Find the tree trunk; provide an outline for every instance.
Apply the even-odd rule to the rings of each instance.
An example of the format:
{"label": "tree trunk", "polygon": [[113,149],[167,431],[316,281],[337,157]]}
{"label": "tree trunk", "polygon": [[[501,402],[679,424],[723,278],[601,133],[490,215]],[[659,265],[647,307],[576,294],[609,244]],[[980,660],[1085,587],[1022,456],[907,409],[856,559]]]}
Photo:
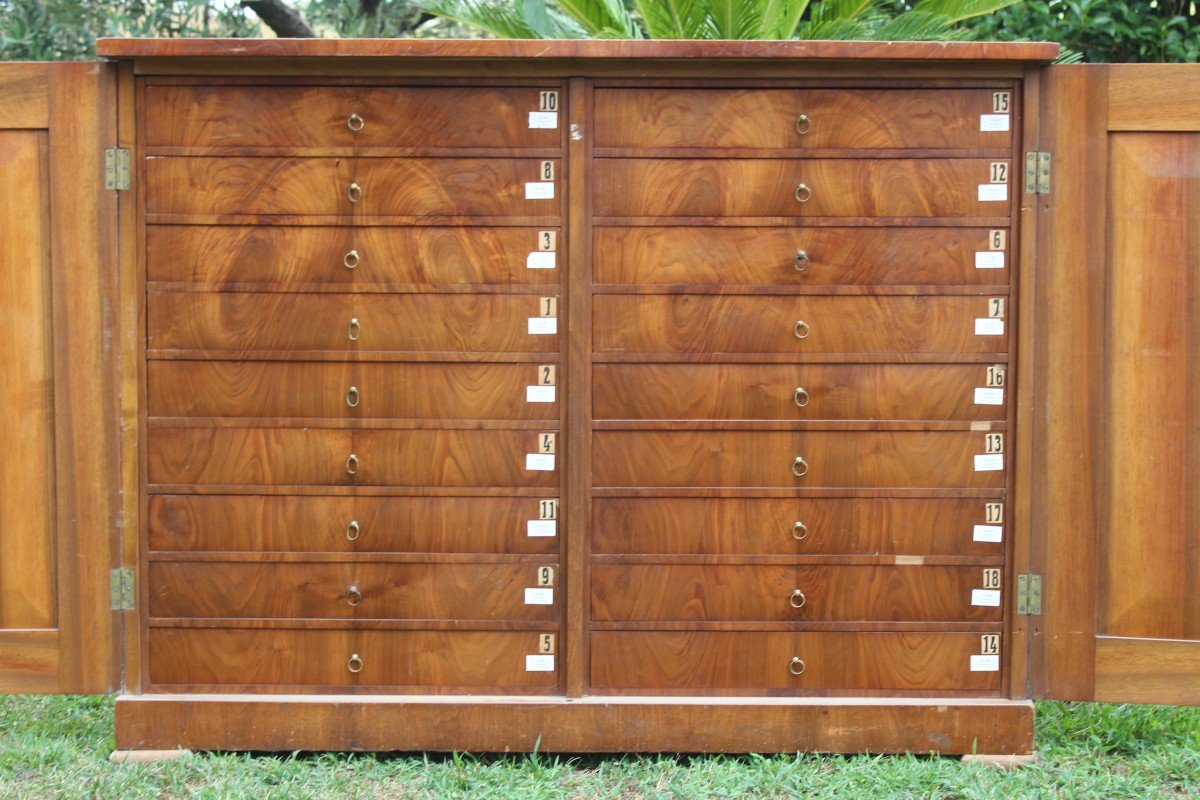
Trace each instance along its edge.
{"label": "tree trunk", "polygon": [[290,6],[283,0],[243,0],[242,5],[249,8],[255,12],[265,24],[281,38],[317,38],[316,32],[307,24],[298,10]]}

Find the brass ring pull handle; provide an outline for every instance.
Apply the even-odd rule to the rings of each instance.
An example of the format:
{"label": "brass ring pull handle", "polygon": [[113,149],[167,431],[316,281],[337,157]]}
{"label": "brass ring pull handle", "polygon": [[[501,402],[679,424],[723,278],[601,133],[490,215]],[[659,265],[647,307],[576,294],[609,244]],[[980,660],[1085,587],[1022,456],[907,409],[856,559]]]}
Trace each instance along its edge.
{"label": "brass ring pull handle", "polygon": [[361,534],[362,528],[361,523],[356,520],[351,520],[346,527],[345,535],[348,541],[357,541]]}
{"label": "brass ring pull handle", "polygon": [[806,203],[812,198],[812,189],[804,183],[800,183],[795,190],[795,199],[800,203]]}
{"label": "brass ring pull handle", "polygon": [[347,406],[351,408],[357,408],[360,404],[361,400],[361,396],[360,392],[356,386],[350,386],[346,392],[345,399]]}
{"label": "brass ring pull handle", "polygon": [[348,324],[347,333],[350,341],[357,341],[361,334],[361,324],[357,318],[352,318]]}
{"label": "brass ring pull handle", "polygon": [[808,405],[810,400],[809,395],[805,389],[801,387],[797,387],[794,392],[794,403],[799,408],[804,408]]}
{"label": "brass ring pull handle", "polygon": [[358,183],[351,183],[347,191],[348,200],[353,204],[355,204],[361,201],[363,196],[363,189]]}
{"label": "brass ring pull handle", "polygon": [[810,258],[806,251],[802,249],[798,249],[793,260],[793,266],[796,271],[802,272],[806,271],[811,262]]}
{"label": "brass ring pull handle", "polygon": [[789,665],[789,672],[795,676],[800,676],[805,672],[806,666],[804,661],[798,657],[793,657]]}
{"label": "brass ring pull handle", "polygon": [[798,134],[802,136],[807,134],[811,129],[811,121],[807,114],[800,114],[796,121],[796,129]]}
{"label": "brass ring pull handle", "polygon": [[347,601],[350,606],[355,607],[361,604],[363,599],[363,595],[360,589],[356,586],[353,585],[347,588],[346,597]]}
{"label": "brass ring pull handle", "polygon": [[802,477],[806,475],[810,467],[802,457],[798,456],[794,460],[792,466],[792,474],[797,477]]}
{"label": "brass ring pull handle", "polygon": [[789,598],[789,602],[792,607],[796,609],[800,609],[805,605],[806,599],[804,593],[799,589],[795,589]]}
{"label": "brass ring pull handle", "polygon": [[365,121],[363,117],[357,113],[352,113],[347,120],[347,127],[353,132],[359,132],[365,127]]}
{"label": "brass ring pull handle", "polygon": [[352,654],[348,660],[347,665],[348,671],[351,673],[356,674],[361,672],[363,668],[363,659],[357,654]]}
{"label": "brass ring pull handle", "polygon": [[342,262],[345,268],[353,270],[361,263],[361,257],[356,249],[352,249],[344,255]]}
{"label": "brass ring pull handle", "polygon": [[807,338],[810,333],[810,328],[808,324],[802,320],[795,323],[793,333],[796,338],[802,340]]}
{"label": "brass ring pull handle", "polygon": [[351,454],[346,461],[346,471],[348,476],[353,477],[359,472],[360,464],[360,458],[355,454]]}
{"label": "brass ring pull handle", "polygon": [[794,523],[792,530],[792,537],[798,541],[801,541],[807,538],[808,534],[808,529],[804,522],[798,521]]}

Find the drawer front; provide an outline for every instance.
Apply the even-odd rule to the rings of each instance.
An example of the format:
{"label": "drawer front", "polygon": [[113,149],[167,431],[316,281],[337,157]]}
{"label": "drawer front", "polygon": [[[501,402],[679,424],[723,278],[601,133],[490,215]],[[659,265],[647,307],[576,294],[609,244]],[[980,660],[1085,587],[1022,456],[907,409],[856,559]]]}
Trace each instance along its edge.
{"label": "drawer front", "polygon": [[675,295],[600,295],[594,299],[594,349],[599,353],[650,353],[673,354],[706,353],[785,353],[800,356],[817,353],[856,353],[877,355],[966,354],[1004,354],[1008,347],[1005,320],[984,320],[986,325],[998,325],[999,334],[976,335],[977,320],[989,316],[990,297],[866,296],[826,297]]}
{"label": "drawer front", "polygon": [[976,388],[988,389],[989,374],[998,381],[996,365],[916,364],[849,365],[839,364],[771,365],[694,364],[597,364],[594,368],[593,412],[596,419],[695,420],[1004,420],[1005,406],[976,404]]}
{"label": "drawer front", "polygon": [[[662,632],[604,631],[590,634],[591,684],[598,689],[783,690],[803,693],[815,690],[879,690],[920,691],[961,690],[994,693],[1000,690],[1000,672],[971,672],[970,657],[980,653],[980,633],[875,632],[869,633]],[[791,674],[802,669],[793,659],[803,662],[802,675]]]}
{"label": "drawer front", "polygon": [[[526,604],[525,588],[538,588],[538,573],[544,567],[556,573],[556,564],[432,564],[386,563],[288,564],[151,562],[147,573],[151,618],[285,619],[529,620],[550,621],[559,617],[551,587],[549,604]],[[546,591],[530,597],[546,601]]]}
{"label": "drawer front", "polygon": [[956,90],[710,89],[650,88],[646,89],[599,89],[595,91],[596,147],[639,148],[831,148],[872,149],[913,148],[1008,148],[1011,143],[1011,131],[982,132],[980,116],[993,113],[993,91],[989,89]]}
{"label": "drawer front", "polygon": [[557,499],[552,491],[545,499],[488,497],[351,497],[150,495],[147,520],[149,548],[154,551],[208,551],[366,553],[489,553],[558,554],[557,526],[537,525],[534,533],[549,532],[547,536],[529,536],[529,521],[537,521],[546,511],[543,502]]}
{"label": "drawer front", "polygon": [[[983,589],[983,568],[975,566],[767,566],[654,564],[650,565],[592,565],[591,570],[591,619],[606,622],[705,622],[738,621],[802,622],[817,621],[848,622],[1000,622],[1003,616],[1000,606],[973,605],[972,589]],[[997,599],[999,592],[982,597]]]}
{"label": "drawer front", "polygon": [[[553,191],[548,199],[526,199],[526,183],[538,182],[543,160],[510,158],[427,158],[387,159],[244,157],[151,157],[146,160],[146,210],[148,214],[211,215],[257,214],[261,215],[532,216],[558,216],[560,194],[553,180],[546,182]],[[552,159],[554,175],[560,174],[561,163]],[[359,187],[356,202],[351,185]]]}
{"label": "drawer front", "polygon": [[810,432],[640,431],[596,431],[593,435],[593,482],[596,487],[720,487],[811,488],[817,487],[1002,489],[1006,483],[1004,470],[975,471],[973,458],[986,452],[985,433],[968,431],[910,432],[814,431]]}
{"label": "drawer front", "polygon": [[453,363],[447,364],[365,362],[360,363],[298,362],[152,361],[148,365],[148,415],[156,417],[315,418],[343,420],[418,419],[527,420],[556,420],[560,410],[557,402],[527,402],[527,388],[538,384],[550,365]]}
{"label": "drawer front", "polygon": [[[526,654],[537,654],[538,634],[534,632],[194,629],[153,628],[149,629],[149,680],[155,684],[206,684],[233,687],[256,686],[314,686],[347,687],[365,686],[505,688],[549,688],[558,684],[557,672],[526,672]],[[351,662],[356,654],[361,661]]]}
{"label": "drawer front", "polygon": [[604,284],[723,286],[745,285],[818,286],[825,285],[1003,285],[1010,279],[1005,251],[991,251],[992,246],[1008,247],[1007,231],[982,228],[669,227],[598,227],[594,229],[595,281]]}
{"label": "drawer front", "polygon": [[419,87],[247,86],[149,86],[145,98],[145,134],[147,146],[269,148],[303,147],[388,148],[557,147],[562,143],[560,129],[530,129],[528,112],[540,110],[538,87]]}
{"label": "drawer front", "polygon": [[524,295],[414,294],[319,295],[308,294],[183,292],[150,292],[147,301],[148,342],[150,350],[190,350],[211,352],[284,351],[325,351],[345,354],[378,351],[519,352],[557,353],[558,334],[529,334],[529,318],[540,317],[541,297]]}
{"label": "drawer front", "polygon": [[1003,555],[1004,503],[979,499],[755,498],[593,498],[592,503],[592,553],[601,554],[759,555],[980,556]]}
{"label": "drawer front", "polygon": [[431,430],[361,431],[318,429],[151,427],[146,438],[148,482],[156,484],[307,485],[365,486],[372,485],[446,487],[558,487],[558,471],[526,471],[526,454],[538,452],[538,432],[499,430]]}
{"label": "drawer front", "polygon": [[828,159],[781,160],[761,159],[597,159],[594,163],[594,213],[603,217],[906,217],[925,218],[1006,217],[1011,213],[1006,183],[986,189],[986,193],[1005,191],[1004,200],[980,200],[980,186],[989,186],[994,162],[1009,180],[1010,162],[981,159]]}
{"label": "drawer front", "polygon": [[[338,227],[150,225],[146,234],[147,280],[154,282],[190,283],[225,289],[259,289],[281,291],[314,288],[337,291],[384,290],[393,287],[448,285],[546,285],[558,281],[558,269],[526,268],[529,254],[539,249],[539,228],[430,227]],[[549,229],[558,244],[558,229]]]}

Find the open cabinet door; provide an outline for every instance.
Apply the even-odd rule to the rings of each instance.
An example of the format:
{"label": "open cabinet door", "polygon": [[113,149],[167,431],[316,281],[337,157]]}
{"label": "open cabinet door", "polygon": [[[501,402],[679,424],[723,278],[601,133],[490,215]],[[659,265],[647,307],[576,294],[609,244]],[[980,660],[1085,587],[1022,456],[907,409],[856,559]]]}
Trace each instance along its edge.
{"label": "open cabinet door", "polygon": [[1200,65],[1100,65],[1048,67],[1042,90],[1040,149],[1052,153],[1050,192],[1039,198],[1035,298],[1035,458],[1031,531],[1034,561],[1044,575],[1045,606],[1032,627],[1032,686],[1035,696],[1071,699],[1200,705]]}
{"label": "open cabinet door", "polygon": [[110,608],[109,574],[117,542],[118,456],[112,357],[115,288],[115,200],[104,188],[104,148],[115,139],[112,65],[96,63],[0,64],[0,487],[0,693],[51,692],[98,693],[116,688],[115,651],[117,616]]}

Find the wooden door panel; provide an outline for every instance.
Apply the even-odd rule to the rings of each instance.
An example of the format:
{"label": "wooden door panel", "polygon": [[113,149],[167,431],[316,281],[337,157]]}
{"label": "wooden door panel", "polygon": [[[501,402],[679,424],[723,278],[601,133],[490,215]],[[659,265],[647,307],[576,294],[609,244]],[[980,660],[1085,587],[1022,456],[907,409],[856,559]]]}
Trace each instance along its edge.
{"label": "wooden door panel", "polygon": [[1005,470],[976,471],[974,457],[985,453],[985,433],[965,431],[939,432],[868,432],[826,431],[815,432],[635,431],[597,431],[593,434],[592,475],[596,487],[806,487],[941,488],[1002,489],[1005,485]]}
{"label": "wooden door panel", "polygon": [[711,419],[753,420],[1005,420],[1004,395],[983,397],[996,405],[976,403],[978,388],[988,389],[989,375],[997,375],[995,365],[909,364],[853,365],[806,364],[797,366],[716,364],[598,364],[594,366],[593,412],[596,419],[694,420]]}
{"label": "wooden door panel", "polygon": [[[245,157],[148,157],[145,170],[147,213],[197,216],[240,215],[547,216],[558,216],[561,186],[546,199],[526,199],[526,183],[540,182],[541,160],[506,158],[428,158],[390,159]],[[554,175],[560,175],[562,164],[552,159]],[[360,199],[353,200],[352,184],[360,188]]]}
{"label": "wooden door panel", "polygon": [[593,228],[596,283],[615,284],[713,286],[737,285],[810,286],[950,285],[1005,285],[1009,282],[1008,229],[904,227],[868,228],[781,226],[771,227],[607,226]]}
{"label": "wooden door panel", "polygon": [[558,420],[560,405],[556,402],[527,402],[527,388],[538,384],[545,366],[533,364],[445,364],[365,362],[329,363],[206,361],[150,361],[147,371],[147,415],[154,417],[311,418],[335,420],[446,419],[498,420]]}
{"label": "wooden door panel", "polygon": [[[740,159],[669,160],[665,159],[597,159],[593,164],[593,196],[596,216],[612,217],[861,217],[968,218],[1007,217],[1010,213],[1011,164],[1006,160],[966,159],[811,159],[800,160]],[[1007,181],[989,189],[993,163]],[[979,199],[993,193],[1006,199]]]}
{"label": "wooden door panel", "polygon": [[[762,498],[597,498],[592,499],[592,547],[595,554],[768,555],[808,556],[821,555],[927,555],[998,556],[1003,553],[1003,503],[978,499]],[[976,532],[977,525],[988,529]]]}
{"label": "wooden door panel", "polygon": [[692,89],[676,88],[598,89],[594,94],[597,148],[837,148],[862,149],[925,148],[1009,148],[1011,131],[981,131],[980,116],[994,113],[993,89],[951,90],[899,90]]}
{"label": "wooden door panel", "polygon": [[561,129],[532,129],[528,123],[528,113],[540,109],[538,87],[397,87],[220,85],[216,86],[148,86],[145,95],[145,136],[148,147],[213,147],[264,150],[303,147],[469,148],[558,147],[561,143]]}
{"label": "wooden door panel", "polygon": [[544,565],[557,572],[557,564],[520,564],[290,563],[172,562],[152,561],[148,573],[151,618],[382,620],[386,619],[431,620],[550,621],[558,618],[558,604],[526,604],[525,589],[538,587],[538,572]]}
{"label": "wooden door panel", "polygon": [[[147,281],[168,282],[221,291],[383,291],[403,287],[431,288],[442,285],[485,285],[489,286],[550,285],[559,280],[559,269],[527,268],[529,254],[539,249],[539,228],[461,227],[341,227],[149,225],[146,232]],[[559,229],[550,228],[558,242]]]}
{"label": "wooden door panel", "polygon": [[999,334],[976,335],[976,320],[988,317],[989,297],[824,297],[669,295],[599,295],[594,300],[593,324],[595,349],[599,353],[789,353],[801,359],[805,354],[844,353],[891,354],[1006,354],[1009,334],[1003,320],[997,320]]}
{"label": "wooden door panel", "polygon": [[974,604],[972,591],[983,588],[981,567],[907,566],[773,566],[653,564],[643,565],[595,565],[591,566],[591,612],[593,620],[605,622],[964,622],[1001,622],[1002,607]]}
{"label": "wooden door panel", "polygon": [[150,350],[181,350],[217,353],[321,351],[348,354],[375,351],[532,352],[558,353],[558,334],[529,334],[529,318],[540,316],[541,297],[524,295],[414,294],[319,295],[313,294],[187,292],[150,292],[147,301],[148,339]]}
{"label": "wooden door panel", "polygon": [[557,470],[527,470],[526,455],[539,453],[537,431],[487,430],[343,430],[339,429],[151,427],[147,439],[148,481],[155,484],[278,485],[478,487],[558,487]]}

